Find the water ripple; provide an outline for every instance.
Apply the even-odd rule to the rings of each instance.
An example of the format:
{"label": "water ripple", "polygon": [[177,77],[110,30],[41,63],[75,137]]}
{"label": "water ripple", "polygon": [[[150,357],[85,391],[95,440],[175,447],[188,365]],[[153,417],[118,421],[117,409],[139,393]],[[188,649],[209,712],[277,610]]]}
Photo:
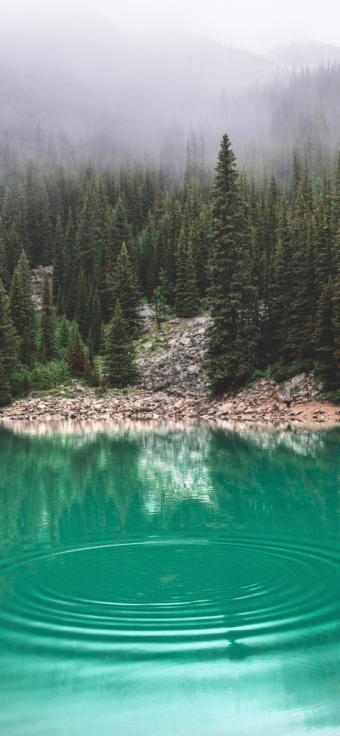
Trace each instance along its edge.
{"label": "water ripple", "polygon": [[240,660],[268,651],[306,646],[307,642],[319,643],[338,636],[340,617],[340,559],[332,552],[321,553],[310,548],[257,540],[235,539],[210,540],[194,539],[132,541],[52,550],[3,561],[0,570],[2,588],[6,591],[0,616],[0,631],[5,628],[7,645],[25,646],[29,633],[31,646],[60,652],[110,656],[115,654],[128,659],[188,655],[203,657],[220,655],[231,659]]}

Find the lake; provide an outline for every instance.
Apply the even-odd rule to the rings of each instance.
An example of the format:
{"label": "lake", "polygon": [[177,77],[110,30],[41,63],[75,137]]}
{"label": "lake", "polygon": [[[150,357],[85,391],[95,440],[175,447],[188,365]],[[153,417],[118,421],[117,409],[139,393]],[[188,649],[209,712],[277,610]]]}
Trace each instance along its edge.
{"label": "lake", "polygon": [[271,736],[306,733],[339,736],[340,729],[340,430],[316,431],[301,428],[282,431],[229,430],[202,425],[84,425],[82,429],[39,432],[23,424],[21,430],[0,429],[0,703],[0,736]]}

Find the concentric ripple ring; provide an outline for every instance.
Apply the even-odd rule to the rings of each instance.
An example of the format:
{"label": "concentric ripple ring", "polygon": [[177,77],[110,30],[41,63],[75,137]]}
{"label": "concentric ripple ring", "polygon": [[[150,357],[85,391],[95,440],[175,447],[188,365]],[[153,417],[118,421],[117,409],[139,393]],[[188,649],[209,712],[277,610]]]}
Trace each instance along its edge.
{"label": "concentric ripple ring", "polygon": [[148,541],[131,541],[70,548],[59,548],[4,561],[0,567],[2,583],[8,590],[0,617],[0,629],[6,627],[8,642],[22,647],[28,632],[33,638],[33,646],[72,653],[113,655],[118,652],[127,657],[173,656],[200,652],[221,651],[221,656],[240,658],[266,651],[305,644],[311,638],[319,640],[336,636],[340,621],[340,559],[332,552],[318,553],[309,548],[250,539],[230,538],[226,539],[152,539]]}

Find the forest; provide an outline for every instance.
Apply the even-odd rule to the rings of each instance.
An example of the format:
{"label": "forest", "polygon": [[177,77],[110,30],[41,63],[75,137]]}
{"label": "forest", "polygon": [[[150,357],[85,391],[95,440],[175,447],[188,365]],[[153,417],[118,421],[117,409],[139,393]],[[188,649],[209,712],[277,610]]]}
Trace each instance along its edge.
{"label": "forest", "polygon": [[[284,181],[276,177],[274,169],[259,176],[238,170],[230,139],[223,135],[215,171],[205,164],[204,141],[192,136],[188,144],[186,166],[182,177],[176,177],[171,170],[140,161],[122,161],[118,167],[100,167],[92,160],[75,162],[45,157],[18,162],[17,150],[6,144],[1,152],[0,234],[0,404],[39,388],[46,390],[65,381],[70,374],[83,377],[87,385],[124,387],[135,380],[134,342],[139,336],[139,305],[149,301],[159,310],[182,318],[192,317],[209,308],[213,320],[206,355],[206,367],[213,396],[240,385],[255,374],[269,372],[280,381],[298,372],[314,370],[331,399],[340,397],[340,152],[334,166],[324,166],[322,177],[315,175],[315,145],[303,155],[292,148],[290,172]],[[41,313],[37,313],[32,297],[31,268],[53,265],[53,287],[45,276]]]}

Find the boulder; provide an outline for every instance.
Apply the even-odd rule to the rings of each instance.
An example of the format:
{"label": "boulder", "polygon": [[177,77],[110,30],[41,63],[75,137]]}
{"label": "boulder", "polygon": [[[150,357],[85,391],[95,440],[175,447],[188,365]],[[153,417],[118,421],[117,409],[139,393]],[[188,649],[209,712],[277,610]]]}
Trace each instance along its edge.
{"label": "boulder", "polygon": [[290,394],[290,391],[286,388],[281,388],[276,394],[276,398],[277,402],[282,403],[290,404],[292,400],[292,398]]}

